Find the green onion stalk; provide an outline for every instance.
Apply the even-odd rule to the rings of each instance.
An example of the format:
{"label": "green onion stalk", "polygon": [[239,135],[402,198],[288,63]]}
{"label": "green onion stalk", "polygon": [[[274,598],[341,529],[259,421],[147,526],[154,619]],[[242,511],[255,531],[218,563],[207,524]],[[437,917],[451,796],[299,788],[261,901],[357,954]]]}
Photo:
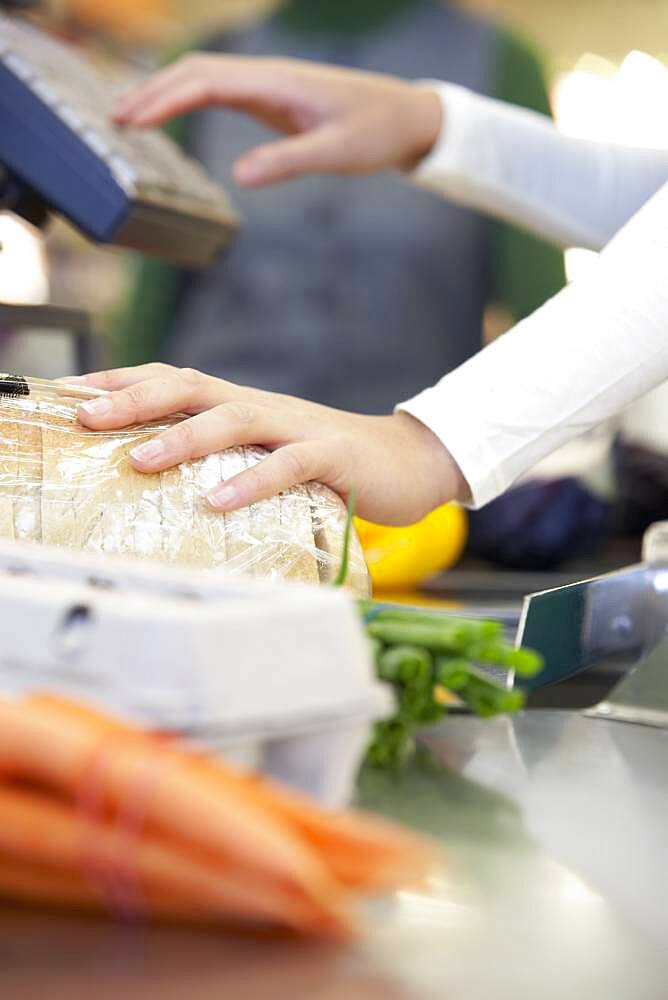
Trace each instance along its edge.
{"label": "green onion stalk", "polygon": [[[526,701],[524,693],[498,682],[485,671],[485,667],[502,668],[524,678],[534,677],[544,666],[540,654],[525,648],[516,648],[506,641],[502,624],[494,621],[457,618],[438,612],[385,605],[370,601],[359,601],[359,607],[369,639],[371,652],[379,679],[391,685],[396,695],[397,711],[393,718],[376,723],[368,752],[368,762],[379,767],[396,767],[406,763],[415,751],[417,734],[420,728],[436,724],[453,708],[468,710],[482,718],[520,711]],[[335,585],[344,585],[347,576],[349,559],[349,543],[355,504],[355,489],[350,492],[342,562]]]}
{"label": "green onion stalk", "polygon": [[502,625],[498,622],[461,619],[442,614],[363,601],[359,605],[369,638],[378,677],[394,687],[398,707],[395,717],[376,724],[368,755],[369,762],[378,766],[396,766],[406,762],[414,753],[418,729],[437,723],[452,709],[465,709],[483,718],[519,711],[525,704],[525,694],[520,690],[512,689],[490,676],[485,667],[500,667],[521,677],[534,677],[543,666],[540,655],[525,648],[516,649],[505,640]]}

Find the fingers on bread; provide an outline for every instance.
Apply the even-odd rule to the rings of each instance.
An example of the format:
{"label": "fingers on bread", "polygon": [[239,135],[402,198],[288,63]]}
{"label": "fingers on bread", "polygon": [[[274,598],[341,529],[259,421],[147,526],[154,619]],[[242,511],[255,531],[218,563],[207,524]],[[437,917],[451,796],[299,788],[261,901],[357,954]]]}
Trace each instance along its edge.
{"label": "fingers on bread", "polygon": [[[307,583],[333,583],[342,557],[346,513],[340,498],[319,483],[295,487],[283,494],[224,515],[209,508],[202,498],[211,488],[257,464],[267,453],[261,448],[236,447],[156,474],[141,474],[130,465],[129,450],[155,434],[155,428],[141,428],[114,433],[92,433],[75,422],[75,401],[36,398],[0,401],[0,536],[92,551],[139,556],[186,566],[205,568],[224,566],[230,571],[263,578],[292,579]],[[353,531],[351,537],[349,586],[356,594],[367,596],[370,583],[359,541]]]}

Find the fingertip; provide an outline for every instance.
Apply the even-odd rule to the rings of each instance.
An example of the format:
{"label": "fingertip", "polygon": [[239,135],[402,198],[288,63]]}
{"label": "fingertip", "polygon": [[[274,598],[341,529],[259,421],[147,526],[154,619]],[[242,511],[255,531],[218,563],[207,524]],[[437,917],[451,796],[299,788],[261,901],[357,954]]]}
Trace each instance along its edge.
{"label": "fingertip", "polygon": [[222,512],[232,510],[241,505],[239,492],[235,487],[229,484],[222,484],[206,494],[204,499],[208,506],[215,511]]}
{"label": "fingertip", "polygon": [[129,453],[132,465],[140,471],[154,471],[158,466],[164,467],[167,454],[166,444],[158,438],[145,442],[131,449]]}
{"label": "fingertip", "polygon": [[233,169],[233,175],[236,181],[241,185],[247,187],[258,187],[268,183],[272,180],[266,165],[262,158],[255,156],[246,156],[237,161]]}
{"label": "fingertip", "polygon": [[137,94],[132,94],[123,99],[116,104],[112,117],[115,123],[124,127],[137,127],[151,123],[155,116],[151,111],[151,107],[154,102],[150,100],[149,95],[142,96]]}
{"label": "fingertip", "polygon": [[105,395],[85,402],[80,404],[77,409],[77,415],[80,422],[87,426],[95,427],[100,421],[110,416],[113,410],[113,404]]}
{"label": "fingertip", "polygon": [[135,93],[123,95],[116,101],[112,116],[114,121],[119,122],[125,122],[131,117],[134,106],[135,107],[137,98]]}
{"label": "fingertip", "polygon": [[158,120],[155,115],[144,111],[137,110],[135,111],[130,111],[119,118],[115,119],[118,124],[126,128],[140,128],[156,124]]}

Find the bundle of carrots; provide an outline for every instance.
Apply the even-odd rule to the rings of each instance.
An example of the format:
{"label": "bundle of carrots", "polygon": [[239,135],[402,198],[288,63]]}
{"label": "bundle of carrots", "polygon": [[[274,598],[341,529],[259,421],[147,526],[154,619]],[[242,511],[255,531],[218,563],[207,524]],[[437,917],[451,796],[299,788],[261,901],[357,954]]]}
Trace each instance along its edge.
{"label": "bundle of carrots", "polygon": [[24,902],[159,919],[278,926],[308,935],[340,940],[353,936],[357,928],[354,904],[359,896],[388,891],[423,880],[434,859],[433,849],[416,836],[380,820],[354,813],[325,811],[296,794],[77,703],[46,693],[18,701],[0,699],[0,896]]}

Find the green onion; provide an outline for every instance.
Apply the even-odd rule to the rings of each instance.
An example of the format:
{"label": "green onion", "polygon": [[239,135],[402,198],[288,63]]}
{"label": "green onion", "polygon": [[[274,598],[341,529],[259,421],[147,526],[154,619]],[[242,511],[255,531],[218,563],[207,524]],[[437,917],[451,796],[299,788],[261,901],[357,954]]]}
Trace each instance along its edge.
{"label": "green onion", "polygon": [[507,651],[505,655],[504,665],[510,669],[514,670],[517,674],[523,677],[534,677],[543,669],[544,663],[543,659],[535,650],[524,648]]}
{"label": "green onion", "polygon": [[480,638],[468,623],[443,621],[428,624],[420,622],[415,623],[387,621],[380,618],[376,618],[368,623],[367,628],[369,635],[389,645],[408,644],[425,648],[435,652],[468,653],[473,655],[480,644]]}
{"label": "green onion", "polygon": [[427,686],[431,679],[433,671],[433,660],[428,651],[415,646],[397,646],[384,650],[380,655],[378,661],[378,672],[382,679],[393,681],[400,681],[406,684],[411,683],[419,683]]}
{"label": "green onion", "polygon": [[456,693],[463,689],[466,685],[471,669],[471,665],[469,661],[461,659],[446,657],[439,657],[437,661],[435,678],[436,682],[445,688]]}
{"label": "green onion", "polygon": [[376,724],[367,760],[377,767],[400,767],[416,750],[416,734],[420,727],[434,724],[442,719],[448,709],[444,692],[453,693],[455,703],[484,718],[520,710],[525,704],[525,694],[496,681],[479,668],[486,665],[500,666],[521,676],[534,676],[542,667],[542,658],[532,650],[513,648],[504,638],[503,626],[498,622],[456,618],[442,613],[391,607],[364,600],[358,604],[366,626],[378,677],[393,686],[397,699],[397,713],[394,718]]}
{"label": "green onion", "polygon": [[474,638],[479,641],[496,639],[501,640],[503,636],[503,627],[500,623],[488,620],[476,620],[444,615],[440,612],[428,612],[384,605],[367,600],[358,602],[362,613],[370,621],[395,624],[421,625],[429,628],[440,629],[445,625],[461,629],[463,633]]}
{"label": "green onion", "polygon": [[[523,692],[503,686],[479,669],[484,665],[502,667],[523,677],[533,677],[543,668],[543,661],[539,654],[529,649],[515,649],[505,641],[503,625],[494,621],[459,618],[440,613],[378,604],[372,601],[359,601],[359,608],[367,630],[371,654],[379,679],[393,686],[397,699],[397,713],[394,718],[376,723],[367,756],[368,763],[381,768],[402,767],[416,751],[416,733],[421,726],[432,725],[441,720],[447,711],[443,692],[451,692],[459,705],[484,718],[520,710],[526,701]],[[350,544],[356,500],[356,489],[352,487],[349,498],[341,564],[334,585],[343,587],[348,576]]]}
{"label": "green onion", "polygon": [[356,487],[354,486],[350,490],[347,512],[347,518],[344,532],[342,561],[336,578],[334,582],[334,586],[339,587],[343,586],[347,579],[349,564],[349,556],[350,542],[356,503]]}

